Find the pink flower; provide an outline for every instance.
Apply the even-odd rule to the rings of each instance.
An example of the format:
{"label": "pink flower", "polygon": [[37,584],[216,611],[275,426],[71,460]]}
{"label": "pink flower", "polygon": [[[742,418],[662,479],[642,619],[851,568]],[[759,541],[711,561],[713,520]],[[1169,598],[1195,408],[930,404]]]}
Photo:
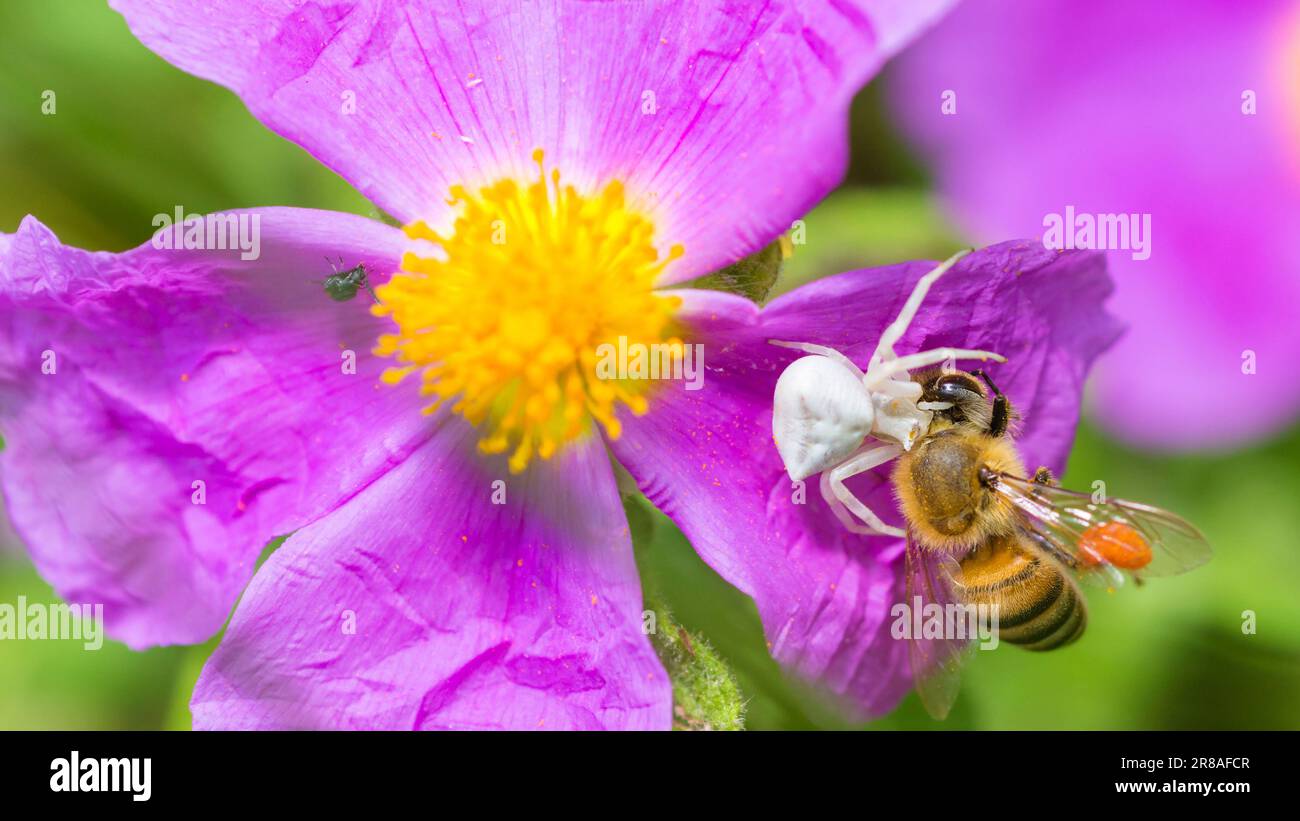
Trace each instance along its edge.
{"label": "pink flower", "polygon": [[[195,727],[425,727],[668,728],[671,687],[642,630],[640,589],[607,447],[693,536],[708,559],[759,600],[780,653],[806,633],[808,655],[868,632],[893,571],[858,549],[829,544],[816,561],[864,570],[823,615],[809,609],[824,572],[785,554],[754,503],[778,478],[770,441],[770,381],[782,352],[764,345],[754,358],[721,365],[764,331],[751,303],[717,294],[660,290],[711,271],[769,242],[840,179],[845,160],[845,112],[851,93],[945,3],[844,3],[394,3],[207,2],[198,7],[129,0],[117,3],[137,37],[179,67],[232,88],[267,126],[300,144],[409,227],[407,233],[357,216],[281,207],[229,213],[257,231],[256,250],[187,242],[184,224],[123,255],[68,248],[32,217],[0,243],[0,425],[7,439],[0,478],[12,518],[40,571],[66,599],[102,601],[111,633],[134,647],[207,639],[239,604],[192,700]],[[984,255],[935,321],[951,322],[956,336],[1017,332],[1046,341],[1032,308],[1069,282],[1095,289],[1105,280],[1084,255],[1019,263],[1005,248]],[[783,302],[807,313],[768,312],[794,336],[871,334],[875,314],[920,267],[912,265],[831,280]],[[592,377],[594,352],[623,335],[648,344],[705,344],[709,389]],[[1025,356],[1026,402],[1057,403],[1070,423],[1080,372],[1096,341],[1057,340]],[[326,256],[366,268],[385,306],[371,313],[365,296],[335,304],[320,285]],[[849,690],[876,706],[894,697],[861,666]],[[972,287],[995,274],[999,283],[971,326]],[[1056,267],[1061,275],[1014,278],[1011,269]],[[254,575],[264,544],[291,535]],[[719,530],[732,498],[741,531]],[[1042,459],[1060,459],[1064,425]],[[840,330],[818,324],[851,307]],[[1036,383],[1063,389],[1034,400]],[[1056,357],[1068,367],[1037,373]]]}

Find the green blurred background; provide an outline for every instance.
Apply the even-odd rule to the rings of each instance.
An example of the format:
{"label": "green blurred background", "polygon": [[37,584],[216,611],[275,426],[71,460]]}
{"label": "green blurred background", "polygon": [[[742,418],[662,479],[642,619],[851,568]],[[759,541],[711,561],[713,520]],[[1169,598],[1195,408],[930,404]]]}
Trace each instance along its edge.
{"label": "green blurred background", "polygon": [[[1055,653],[1035,656],[1012,647],[974,655],[954,714],[942,725],[927,718],[914,697],[868,728],[1099,729],[1176,728],[1300,728],[1300,428],[1240,451],[1167,457],[1131,451],[1084,422],[1064,482],[1085,490],[1103,476],[1110,492],[1168,507],[1196,521],[1217,550],[1213,563],[1187,576],[1114,595],[1092,595],[1090,629],[1082,642]],[[263,129],[231,93],[174,69],[133,40],[121,18],[97,2],[0,3],[0,231],[13,232],[24,214],[36,214],[68,244],[119,251],[147,240],[153,215],[183,205],[189,213],[263,205],[296,205],[378,216],[372,205],[304,152]],[[84,652],[78,642],[0,641],[0,728],[189,728],[188,693],[215,640],[204,646],[133,652],[110,641],[98,652]],[[836,271],[917,258],[943,258],[962,244],[939,215],[927,191],[925,170],[891,130],[874,85],[860,94],[853,111],[853,160],[847,184],[807,218],[807,242],[789,262],[780,288]],[[768,655],[754,605],[705,567],[669,521],[654,513],[653,538],[638,553],[644,576],[688,628],[707,637],[734,671],[746,701],[748,728],[844,727],[843,722],[783,676]],[[0,525],[0,602],[56,600]],[[1242,612],[1257,613],[1258,634],[1242,635]],[[45,90],[55,91],[56,114],[40,113]]]}

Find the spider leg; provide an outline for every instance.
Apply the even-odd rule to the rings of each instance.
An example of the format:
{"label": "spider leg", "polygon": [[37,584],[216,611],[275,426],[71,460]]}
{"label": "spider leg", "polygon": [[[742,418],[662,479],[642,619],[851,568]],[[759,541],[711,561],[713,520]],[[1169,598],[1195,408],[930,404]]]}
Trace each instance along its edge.
{"label": "spider leg", "polygon": [[871,391],[882,393],[891,397],[904,399],[917,400],[922,396],[923,390],[921,385],[910,380],[894,379],[886,379],[877,384],[869,383],[870,373],[864,379],[864,384],[868,386]]}
{"label": "spider leg", "polygon": [[951,359],[977,359],[983,361],[991,360],[1005,363],[1005,357],[994,352],[979,350],[947,348],[938,348],[871,364],[864,378],[864,382],[869,390],[878,390],[888,381],[913,369],[939,363]]}
{"label": "spider leg", "polygon": [[[852,532],[902,538],[904,531],[886,524],[846,487],[845,480],[894,459],[904,451],[896,445],[882,445],[861,450],[839,465],[822,473],[821,484],[822,494],[841,522]],[[851,522],[846,514],[850,511],[865,523],[865,527]]]}
{"label": "spider leg", "polygon": [[863,374],[860,368],[840,352],[832,348],[811,343],[793,342],[777,340],[769,340],[770,345],[802,351],[809,354],[824,356],[833,360],[846,367],[857,376],[861,378]]}
{"label": "spider leg", "polygon": [[920,278],[905,303],[898,316],[882,333],[874,353],[869,361],[873,365],[878,362],[895,358],[893,346],[907,330],[919,309],[932,284],[949,270],[963,257],[970,253],[972,249],[963,249]]}
{"label": "spider leg", "polygon": [[829,471],[825,471],[821,474],[820,485],[821,493],[830,508],[843,527],[850,532],[863,535],[882,535],[879,531],[856,520],[840,500],[834,496],[829,484]]}

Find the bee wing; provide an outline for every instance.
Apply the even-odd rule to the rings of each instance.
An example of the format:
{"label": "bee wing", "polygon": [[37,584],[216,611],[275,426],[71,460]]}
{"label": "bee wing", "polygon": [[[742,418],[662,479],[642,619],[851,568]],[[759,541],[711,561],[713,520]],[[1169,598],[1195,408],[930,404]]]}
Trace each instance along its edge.
{"label": "bee wing", "polygon": [[[928,639],[914,633],[908,641],[909,662],[918,695],[927,712],[937,720],[945,719],[957,697],[960,686],[960,670],[969,641],[950,639]],[[950,554],[922,549],[914,542],[910,529],[907,534],[905,557],[906,603],[908,616],[917,620],[914,614],[929,604],[943,605],[961,602],[960,587],[955,580],[959,570],[958,560]]]}
{"label": "bee wing", "polygon": [[[1207,563],[1212,552],[1207,541],[1197,528],[1173,513],[1151,506],[1115,499],[1097,503],[1090,495],[1001,473],[994,489],[1015,504],[1030,536],[1051,556],[1082,579],[1101,582],[1110,587],[1119,587],[1127,578],[1176,575]],[[1134,557],[1134,550],[1145,546],[1150,552],[1149,560],[1139,565],[1140,558],[1130,561],[1124,557]]]}

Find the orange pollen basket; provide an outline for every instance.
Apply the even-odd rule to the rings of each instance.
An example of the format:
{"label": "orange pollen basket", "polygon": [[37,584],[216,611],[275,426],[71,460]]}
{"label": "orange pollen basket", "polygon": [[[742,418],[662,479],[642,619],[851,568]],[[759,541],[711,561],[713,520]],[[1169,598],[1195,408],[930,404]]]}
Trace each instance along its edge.
{"label": "orange pollen basket", "polygon": [[1079,540],[1079,554],[1082,561],[1091,567],[1104,563],[1122,569],[1137,570],[1149,565],[1153,556],[1151,547],[1143,536],[1130,525],[1112,521],[1091,526],[1084,531]]}

